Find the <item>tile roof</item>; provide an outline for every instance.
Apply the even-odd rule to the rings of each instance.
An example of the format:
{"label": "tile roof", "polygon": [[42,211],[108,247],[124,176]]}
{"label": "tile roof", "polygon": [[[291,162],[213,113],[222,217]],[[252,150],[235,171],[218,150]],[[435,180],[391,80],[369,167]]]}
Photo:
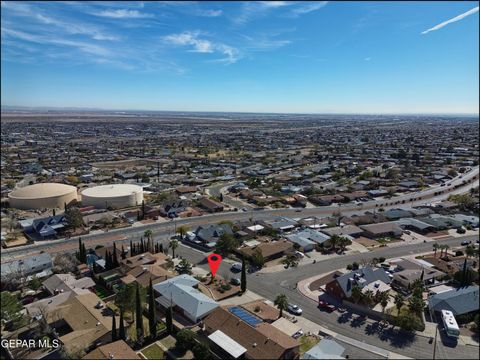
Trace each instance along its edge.
{"label": "tile roof", "polygon": [[[279,359],[288,350],[298,346],[298,342],[291,338],[288,339],[279,343],[275,340],[276,336],[271,334],[275,331],[280,332],[278,329],[270,330],[263,329],[263,333],[241,320],[226,309],[219,307],[204,320],[207,333],[213,333],[218,329],[234,340],[247,350],[246,357],[254,359]],[[269,324],[264,324],[270,326]]]}

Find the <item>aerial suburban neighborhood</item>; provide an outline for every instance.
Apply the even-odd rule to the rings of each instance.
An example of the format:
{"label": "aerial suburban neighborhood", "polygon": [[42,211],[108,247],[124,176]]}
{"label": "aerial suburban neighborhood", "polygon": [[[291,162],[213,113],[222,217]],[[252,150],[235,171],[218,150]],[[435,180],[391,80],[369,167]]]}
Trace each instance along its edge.
{"label": "aerial suburban neighborhood", "polygon": [[[462,118],[409,119],[355,118],[298,116],[280,121],[262,117],[202,120],[196,115],[133,114],[106,120],[99,113],[15,113],[2,113],[2,339],[58,339],[58,347],[10,348],[7,355],[14,358],[222,358],[281,359],[426,357],[432,350],[452,358],[464,358],[478,350],[479,252],[478,122]],[[213,276],[205,258],[213,252],[224,257],[217,275]],[[435,133],[430,143],[422,140],[422,132]],[[48,130],[55,123],[56,132]]]}

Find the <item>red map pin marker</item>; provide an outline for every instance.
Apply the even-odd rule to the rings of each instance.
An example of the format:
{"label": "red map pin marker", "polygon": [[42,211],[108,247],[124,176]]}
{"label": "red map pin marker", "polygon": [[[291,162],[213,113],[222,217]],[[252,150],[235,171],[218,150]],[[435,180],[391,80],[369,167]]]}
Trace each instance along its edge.
{"label": "red map pin marker", "polygon": [[212,276],[213,277],[215,277],[215,275],[221,262],[222,258],[220,255],[213,253],[207,257],[207,259],[211,270]]}

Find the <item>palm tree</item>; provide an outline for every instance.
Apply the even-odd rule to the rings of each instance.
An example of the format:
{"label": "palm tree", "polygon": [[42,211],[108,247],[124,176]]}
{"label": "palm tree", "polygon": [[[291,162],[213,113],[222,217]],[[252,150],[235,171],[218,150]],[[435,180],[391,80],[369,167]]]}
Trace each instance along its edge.
{"label": "palm tree", "polygon": [[275,298],[274,303],[280,311],[279,318],[281,318],[283,314],[283,310],[286,310],[288,306],[288,299],[286,295],[284,294],[280,294]]}
{"label": "palm tree", "polygon": [[182,240],[189,229],[187,226],[183,225],[177,228],[177,233],[181,236]]}
{"label": "palm tree", "polygon": [[173,249],[172,250],[172,258],[175,258],[175,249],[177,249],[179,245],[179,244],[178,240],[174,240],[176,239],[172,240],[171,240],[169,244],[169,248]]}
{"label": "palm tree", "polygon": [[144,237],[147,238],[147,251],[153,252],[153,234],[152,230],[149,229],[144,231]]}
{"label": "palm tree", "polygon": [[439,246],[437,243],[434,243],[433,246],[434,253],[434,257],[436,258],[437,248],[438,250]]}
{"label": "palm tree", "polygon": [[409,300],[409,308],[412,312],[416,314],[420,314],[423,310],[425,306],[425,303],[422,298],[416,296],[412,296]]}
{"label": "palm tree", "polygon": [[397,316],[400,315],[400,310],[404,304],[404,297],[401,293],[397,293],[394,298],[395,308],[396,306],[397,312]]}
{"label": "palm tree", "polygon": [[373,291],[369,289],[370,290],[365,291],[363,301],[364,299],[365,304],[368,306],[372,304],[374,299],[374,293]]}
{"label": "palm tree", "polygon": [[390,296],[389,293],[388,289],[387,291],[385,291],[377,293],[377,297],[382,308],[382,311],[383,321],[385,321],[385,309],[388,304]]}
{"label": "palm tree", "polygon": [[474,247],[472,245],[468,245],[465,250],[466,256],[469,257],[474,257],[476,252]]}
{"label": "palm tree", "polygon": [[441,245],[439,246],[440,252],[440,258],[444,257],[443,256],[443,252],[445,248],[445,245]]}
{"label": "palm tree", "polygon": [[444,247],[445,251],[444,256],[448,256],[448,251],[450,247],[449,245],[444,245]]}
{"label": "palm tree", "polygon": [[363,298],[364,294],[362,293],[361,289],[358,285],[354,285],[351,292],[351,298],[354,302],[356,304],[360,302]]}
{"label": "palm tree", "polygon": [[340,238],[338,235],[334,234],[334,236],[333,234],[329,240],[330,243],[332,247],[334,252],[335,252],[336,248],[336,246],[339,242]]}

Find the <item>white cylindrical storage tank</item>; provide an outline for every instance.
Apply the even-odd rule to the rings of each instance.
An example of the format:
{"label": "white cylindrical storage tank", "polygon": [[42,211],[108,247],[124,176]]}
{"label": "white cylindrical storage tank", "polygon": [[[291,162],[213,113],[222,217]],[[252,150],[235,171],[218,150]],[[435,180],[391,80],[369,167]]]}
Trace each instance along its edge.
{"label": "white cylindrical storage tank", "polygon": [[94,206],[101,209],[112,207],[116,209],[121,208],[139,205],[143,202],[143,188],[139,186],[131,184],[113,184],[111,185],[105,185],[88,188],[81,192],[82,202],[82,206]]}
{"label": "white cylindrical storage tank", "polygon": [[77,201],[77,188],[73,186],[59,183],[38,183],[13,190],[12,192],[8,194],[10,207],[14,208],[27,210],[31,209],[54,208],[58,208],[63,209],[65,205]]}

